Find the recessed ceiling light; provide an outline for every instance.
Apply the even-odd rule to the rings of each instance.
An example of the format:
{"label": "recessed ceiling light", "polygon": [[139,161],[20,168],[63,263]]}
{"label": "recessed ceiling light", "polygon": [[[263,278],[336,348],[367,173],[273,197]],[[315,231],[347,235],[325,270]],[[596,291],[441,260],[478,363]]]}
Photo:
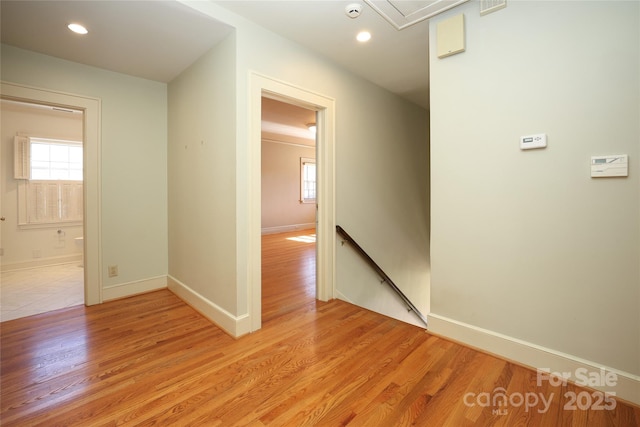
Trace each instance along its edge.
{"label": "recessed ceiling light", "polygon": [[79,34],[83,34],[83,35],[88,33],[88,31],[85,27],[80,24],[74,23],[72,23],[67,26],[72,32]]}
{"label": "recessed ceiling light", "polygon": [[367,31],[362,31],[357,35],[356,39],[360,42],[365,42],[370,40],[371,38],[371,33],[370,33]]}

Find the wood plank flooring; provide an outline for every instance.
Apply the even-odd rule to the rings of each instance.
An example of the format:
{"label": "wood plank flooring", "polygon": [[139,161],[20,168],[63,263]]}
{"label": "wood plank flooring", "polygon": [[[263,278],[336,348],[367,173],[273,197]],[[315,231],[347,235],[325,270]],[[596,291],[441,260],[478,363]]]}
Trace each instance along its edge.
{"label": "wood plank flooring", "polygon": [[[618,401],[614,410],[566,410],[565,392],[587,392],[572,385],[553,387],[547,383],[536,386],[536,372],[432,335],[421,329],[337,300],[325,303],[314,300],[313,244],[286,239],[290,234],[264,237],[263,329],[237,340],[230,337],[167,290],[160,291],[90,307],[81,306],[1,323],[1,386],[0,420],[2,426],[115,426],[120,425],[165,426],[515,426],[639,426],[640,408]],[[513,397],[533,393],[551,401],[547,409],[541,403],[528,409]],[[480,396],[495,396],[500,386],[510,398],[504,406],[485,406]]]}

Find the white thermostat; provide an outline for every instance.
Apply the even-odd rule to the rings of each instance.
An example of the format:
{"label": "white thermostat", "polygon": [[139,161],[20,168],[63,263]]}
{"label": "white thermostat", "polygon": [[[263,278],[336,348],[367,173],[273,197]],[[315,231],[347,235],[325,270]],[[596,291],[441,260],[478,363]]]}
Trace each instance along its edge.
{"label": "white thermostat", "polygon": [[624,177],[628,176],[628,155],[595,156],[591,156],[591,177]]}
{"label": "white thermostat", "polygon": [[547,146],[547,138],[546,134],[535,134],[537,135],[521,136],[520,139],[520,148],[523,150],[539,148],[543,148]]}

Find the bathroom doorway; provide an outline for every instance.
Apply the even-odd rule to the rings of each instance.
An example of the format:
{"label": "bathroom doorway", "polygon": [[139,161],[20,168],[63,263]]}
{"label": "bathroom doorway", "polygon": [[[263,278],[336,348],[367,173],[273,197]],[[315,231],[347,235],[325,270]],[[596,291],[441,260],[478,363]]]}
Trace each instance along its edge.
{"label": "bathroom doorway", "polygon": [[3,98],[0,102],[2,112],[0,161],[2,165],[1,190],[2,232],[0,242],[0,283],[2,295],[0,320],[5,321],[77,305],[83,304],[85,293],[83,255],[84,250],[83,167],[84,112],[79,109],[55,107],[50,105]]}

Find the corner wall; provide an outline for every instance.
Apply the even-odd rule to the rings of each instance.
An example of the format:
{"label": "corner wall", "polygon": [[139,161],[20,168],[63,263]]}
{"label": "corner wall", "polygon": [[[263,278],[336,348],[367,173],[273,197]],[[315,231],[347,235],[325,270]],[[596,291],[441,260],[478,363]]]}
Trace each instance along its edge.
{"label": "corner wall", "polygon": [[175,292],[232,335],[236,334],[239,320],[236,299],[237,288],[236,269],[236,241],[235,236],[236,218],[235,169],[235,35],[231,34],[199,59],[169,84],[169,162],[168,166],[169,186],[169,287]]}
{"label": "corner wall", "polygon": [[[554,354],[559,359],[607,367],[631,381],[626,398],[640,403],[640,125],[640,6],[638,2],[599,1],[509,2],[506,8],[480,18],[477,2],[469,2],[432,20],[430,29],[432,197],[432,315],[430,320],[433,330],[534,366],[545,367],[542,354]],[[436,24],[460,12],[466,16],[466,52],[442,59],[436,58]],[[630,165],[628,178],[590,178],[590,156],[628,153]],[[521,152],[518,137],[538,133],[548,134],[548,148]],[[490,344],[495,337],[529,349],[521,354]],[[542,31],[531,33],[533,23]]]}

